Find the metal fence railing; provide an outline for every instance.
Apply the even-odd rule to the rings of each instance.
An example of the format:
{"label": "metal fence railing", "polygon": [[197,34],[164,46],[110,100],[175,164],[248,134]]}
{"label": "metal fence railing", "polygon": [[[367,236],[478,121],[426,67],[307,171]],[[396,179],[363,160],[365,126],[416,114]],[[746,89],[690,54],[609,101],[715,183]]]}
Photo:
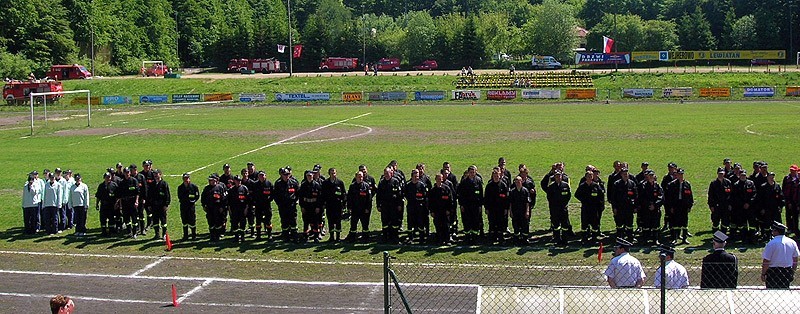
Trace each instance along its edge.
{"label": "metal fence railing", "polygon": [[[674,261],[642,261],[645,278],[640,288],[610,288],[605,274],[608,265],[584,266],[504,266],[469,264],[437,264],[403,263],[402,258],[384,253],[384,299],[385,313],[643,313],[800,313],[800,285],[779,289],[767,289],[759,265],[749,266],[722,264],[684,265],[689,284],[684,288],[668,289],[677,283]],[[793,275],[775,273],[772,277],[791,284]],[[655,285],[656,277],[667,278],[665,286]],[[666,275],[656,276],[659,269],[665,269]],[[735,288],[721,288],[732,283]]]}

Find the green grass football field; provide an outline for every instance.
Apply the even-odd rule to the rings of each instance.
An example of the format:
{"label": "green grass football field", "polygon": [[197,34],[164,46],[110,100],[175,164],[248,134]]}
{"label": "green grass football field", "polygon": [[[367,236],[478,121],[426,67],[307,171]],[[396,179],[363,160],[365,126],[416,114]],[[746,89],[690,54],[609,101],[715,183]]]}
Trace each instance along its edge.
{"label": "green grass football field", "polygon": [[[417,163],[425,163],[430,174],[438,170],[443,161],[449,161],[457,175],[473,163],[486,178],[499,157],[505,157],[514,175],[518,164],[526,163],[537,182],[553,162],[565,161],[567,173],[577,182],[587,164],[595,164],[606,178],[614,160],[628,161],[634,174],[642,161],[648,161],[660,179],[670,161],[682,166],[695,191],[696,203],[690,217],[691,246],[683,246],[682,260],[697,261],[705,255],[711,230],[705,194],[718,166],[726,156],[743,164],[748,171],[753,160],[768,160],[771,170],[784,177],[789,165],[799,162],[797,143],[800,103],[783,101],[721,102],[652,102],[603,105],[599,102],[514,104],[408,105],[381,103],[332,106],[228,106],[94,107],[91,128],[86,127],[85,111],[48,111],[49,121],[37,120],[34,135],[29,137],[29,116],[24,112],[3,112],[0,116],[0,137],[3,152],[0,157],[0,250],[97,253],[102,254],[163,254],[163,244],[147,239],[134,240],[91,237],[73,238],[70,231],[56,236],[37,235],[32,237],[22,235],[21,191],[28,171],[59,167],[81,173],[93,191],[102,178],[103,170],[119,162],[141,164],[142,160],[153,159],[155,168],[163,170],[174,195],[182,173],[192,171],[194,183],[203,188],[207,176],[229,162],[236,173],[250,160],[274,182],[279,168],[290,164],[297,174],[319,162],[324,168],[337,167],[341,178],[349,183],[359,164],[365,164],[376,179],[389,161],[395,158],[407,175]],[[257,242],[208,244],[205,240],[178,244],[171,254],[178,256],[272,258],[293,260],[380,261],[385,249],[407,262],[477,262],[490,264],[597,265],[596,246],[581,247],[576,241],[566,248],[552,248],[549,244],[547,203],[541,189],[530,226],[540,241],[530,247],[452,246],[393,246],[374,244],[292,244]],[[169,211],[170,234],[179,239],[181,223],[176,202]],[[740,258],[757,265],[761,247],[740,247]],[[577,231],[580,225],[579,204],[573,197],[569,216]],[[92,203],[88,224],[91,232],[98,233],[98,216]],[[607,233],[614,229],[608,205],[601,228]],[[198,206],[198,231],[205,236],[208,227]],[[371,230],[380,230],[379,214],[373,211]],[[642,250],[643,259],[657,259],[656,251]],[[272,224],[279,225],[276,209]],[[36,117],[40,119],[43,113],[37,108]]]}

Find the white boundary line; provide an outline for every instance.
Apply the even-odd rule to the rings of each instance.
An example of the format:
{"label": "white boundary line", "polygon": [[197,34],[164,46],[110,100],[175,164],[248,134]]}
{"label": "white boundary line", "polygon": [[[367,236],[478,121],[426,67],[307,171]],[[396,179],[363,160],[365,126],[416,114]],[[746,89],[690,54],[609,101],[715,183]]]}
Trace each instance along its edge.
{"label": "white boundary line", "polygon": [[191,290],[182,295],[181,297],[177,299],[177,303],[179,304],[181,303],[192,295],[200,291],[205,287],[213,282],[213,280],[207,280],[195,287]]}
{"label": "white boundary line", "polygon": [[139,129],[128,131],[121,132],[105,136],[100,139],[106,139],[122,135],[128,134],[141,132],[147,130],[146,128],[142,129]]}
{"label": "white boundary line", "polygon": [[364,136],[369,134],[373,132],[372,128],[367,126],[347,123],[343,123],[342,125],[346,125],[358,127],[366,129],[366,132],[364,132],[352,135],[334,138],[327,139],[311,140],[306,141],[286,142],[282,144],[284,145],[304,144],[315,143],[319,143],[323,142],[336,141],[348,139]]}
{"label": "white boundary line", "polygon": [[151,263],[131,274],[131,276],[137,276],[150,269],[156,266],[162,262],[170,258],[171,257],[166,256],[162,256],[162,257],[155,261]]}
{"label": "white boundary line", "polygon": [[190,173],[194,173],[203,170],[216,164],[218,164],[228,160],[233,159],[256,152],[273,146],[282,144],[290,141],[296,138],[319,131],[329,127],[366,116],[371,114],[373,112],[369,112],[363,114],[342,120],[324,125],[295,135],[272,143],[236,155],[225,159],[220,160],[194,170],[187,172]]}

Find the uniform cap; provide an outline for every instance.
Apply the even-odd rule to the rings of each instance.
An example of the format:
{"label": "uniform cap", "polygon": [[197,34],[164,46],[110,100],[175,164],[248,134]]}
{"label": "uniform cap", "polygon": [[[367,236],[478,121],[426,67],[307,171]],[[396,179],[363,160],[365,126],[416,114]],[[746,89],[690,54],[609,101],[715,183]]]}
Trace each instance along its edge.
{"label": "uniform cap", "polygon": [[647,175],[654,175],[655,173],[652,169],[648,169],[644,171],[644,174]]}
{"label": "uniform cap", "polygon": [[321,170],[322,168],[323,167],[319,164],[315,164],[313,167],[313,171],[317,172]]}
{"label": "uniform cap", "polygon": [[61,168],[56,168],[54,172],[57,173],[61,173],[62,172]]}
{"label": "uniform cap", "polygon": [[182,178],[190,178],[190,173],[184,173],[182,176]]}
{"label": "uniform cap", "polygon": [[717,170],[717,173],[720,174],[725,174],[726,172],[724,168],[719,167]]}
{"label": "uniform cap", "polygon": [[37,170],[33,170],[30,174],[34,175],[38,175],[39,174]]}
{"label": "uniform cap", "polygon": [[668,165],[669,168],[677,168],[677,164],[673,162],[669,162]]}
{"label": "uniform cap", "polygon": [[794,164],[789,167],[790,172],[791,171],[796,171],[800,170],[800,166],[799,168],[798,165]]}
{"label": "uniform cap", "polygon": [[259,171],[258,170],[257,175],[262,176],[267,174],[263,171]]}
{"label": "uniform cap", "polygon": [[132,169],[136,169],[138,168],[136,164],[132,164],[127,168]]}
{"label": "uniform cap", "polygon": [[731,161],[731,159],[729,158],[725,158],[723,161],[723,163],[730,163]]}
{"label": "uniform cap", "polygon": [[223,165],[223,169],[229,169],[230,167],[230,165],[226,163],[226,164]]}
{"label": "uniform cap", "polygon": [[616,246],[628,248],[632,246],[632,243],[623,238],[617,238],[616,241]]}
{"label": "uniform cap", "polygon": [[740,168],[743,166],[739,163],[734,163],[733,166],[734,168],[738,167]]}
{"label": "uniform cap", "polygon": [[776,174],[774,172],[770,172],[769,171],[768,176],[773,176],[773,178]]}
{"label": "uniform cap", "polygon": [[760,165],[761,168],[766,168],[768,167],[768,163],[766,162],[761,162]]}
{"label": "uniform cap", "polygon": [[361,171],[366,170],[366,166],[365,165],[361,165],[358,167],[359,171]]}
{"label": "uniform cap", "polygon": [[717,231],[713,234],[712,239],[716,242],[721,243],[725,243],[729,237],[726,234],[721,231]]}
{"label": "uniform cap", "polygon": [[747,173],[747,171],[745,170],[741,170],[740,173],[740,177],[742,175],[746,175]]}
{"label": "uniform cap", "polygon": [[312,171],[310,170],[305,170],[304,172],[304,176],[307,176],[312,175]]}
{"label": "uniform cap", "polygon": [[126,168],[123,169],[123,173],[130,173],[130,169],[126,167]]}
{"label": "uniform cap", "polygon": [[252,162],[247,162],[247,166],[254,166],[254,163]]}
{"label": "uniform cap", "polygon": [[[119,161],[116,165],[116,168],[122,168],[123,166],[124,165],[120,162]],[[59,171],[58,167],[56,170]]]}
{"label": "uniform cap", "polygon": [[505,163],[506,161],[504,157],[500,157],[498,160],[498,163]]}
{"label": "uniform cap", "polygon": [[287,173],[292,171],[292,167],[288,165],[284,167]]}
{"label": "uniform cap", "polygon": [[673,257],[674,257],[675,251],[675,249],[671,247],[665,246],[661,248],[660,252],[668,256]]}
{"label": "uniform cap", "polygon": [[111,177],[111,173],[109,172],[105,172],[103,175],[104,178],[109,178]]}
{"label": "uniform cap", "polygon": [[113,172],[112,173],[114,172],[114,168],[110,167],[106,169],[108,173],[109,172]]}
{"label": "uniform cap", "polygon": [[686,171],[682,168],[678,168],[677,171],[678,174],[684,174],[685,172]]}
{"label": "uniform cap", "polygon": [[240,181],[243,179],[238,175],[234,176],[232,179],[235,181]]}
{"label": "uniform cap", "polygon": [[152,160],[146,159],[148,160],[143,161],[143,165],[151,165],[153,164]]}
{"label": "uniform cap", "polygon": [[281,175],[283,175],[287,173],[286,169],[284,168],[279,168],[278,173]]}
{"label": "uniform cap", "polygon": [[71,174],[74,172],[70,169],[68,169],[65,173]]}
{"label": "uniform cap", "polygon": [[641,166],[649,166],[649,162],[645,162],[647,161],[643,162],[642,161]]}
{"label": "uniform cap", "polygon": [[218,179],[216,175],[215,174],[211,174],[210,176],[209,174],[208,180],[216,180]]}
{"label": "uniform cap", "polygon": [[76,174],[74,177],[75,180],[81,180],[82,178],[83,177],[79,174]]}
{"label": "uniform cap", "polygon": [[623,167],[622,169],[621,167],[621,172],[629,172],[629,169],[627,167]]}
{"label": "uniform cap", "polygon": [[771,230],[776,230],[785,232],[787,228],[785,225],[777,221],[774,221],[771,227],[773,229]]}

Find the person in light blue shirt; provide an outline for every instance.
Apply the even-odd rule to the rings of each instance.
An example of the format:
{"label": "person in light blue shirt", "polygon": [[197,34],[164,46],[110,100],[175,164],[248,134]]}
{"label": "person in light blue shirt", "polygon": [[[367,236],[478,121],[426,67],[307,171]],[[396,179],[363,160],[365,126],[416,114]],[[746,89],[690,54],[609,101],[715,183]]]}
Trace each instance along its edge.
{"label": "person in light blue shirt", "polygon": [[68,169],[64,173],[63,177],[66,183],[63,187],[65,196],[62,200],[63,204],[63,208],[62,212],[65,212],[65,216],[66,220],[60,223],[65,224],[65,229],[72,229],[74,226],[74,220],[75,216],[74,213],[74,208],[70,204],[71,197],[71,193],[72,189],[75,184],[75,180],[73,177],[73,171]]}
{"label": "person in light blue shirt", "polygon": [[52,235],[61,232],[58,228],[59,210],[62,201],[63,193],[61,189],[62,186],[55,179],[55,175],[49,172],[47,176],[48,180],[45,184],[42,201],[43,212],[42,219],[42,224],[46,229],[48,233]]}
{"label": "person in light blue shirt", "polygon": [[74,178],[74,183],[71,187],[70,193],[69,206],[74,211],[75,233],[76,236],[85,236],[86,228],[87,210],[89,207],[89,190],[88,185],[82,182],[82,178],[80,174],[76,174]]}
{"label": "person in light blue shirt", "polygon": [[23,188],[22,206],[23,210],[24,230],[25,234],[36,234],[36,227],[38,219],[38,211],[41,201],[41,187],[37,182],[33,174],[29,174],[28,179]]}

